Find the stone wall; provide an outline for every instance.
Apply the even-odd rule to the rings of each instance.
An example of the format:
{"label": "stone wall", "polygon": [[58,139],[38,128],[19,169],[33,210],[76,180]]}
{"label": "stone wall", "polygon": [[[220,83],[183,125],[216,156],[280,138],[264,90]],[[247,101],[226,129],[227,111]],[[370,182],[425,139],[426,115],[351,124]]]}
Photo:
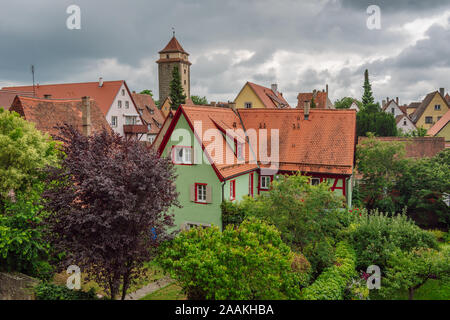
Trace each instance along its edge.
{"label": "stone wall", "polygon": [[34,300],[35,298],[33,289],[39,282],[39,280],[20,273],[6,273],[0,272],[0,300]]}

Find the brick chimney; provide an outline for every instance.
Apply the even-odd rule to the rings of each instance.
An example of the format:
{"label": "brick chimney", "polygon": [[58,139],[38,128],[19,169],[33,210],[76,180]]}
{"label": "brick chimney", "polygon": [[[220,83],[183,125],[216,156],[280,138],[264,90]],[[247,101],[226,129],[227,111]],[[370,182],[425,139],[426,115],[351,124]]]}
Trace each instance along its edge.
{"label": "brick chimney", "polygon": [[274,93],[276,96],[278,94],[277,85],[278,84],[271,84],[271,89]]}
{"label": "brick chimney", "polygon": [[83,135],[88,136],[91,134],[91,114],[90,99],[88,96],[84,96],[83,98],[82,96],[82,131]]}
{"label": "brick chimney", "polygon": [[396,97],[396,104],[399,105],[399,99],[400,98]]}
{"label": "brick chimney", "polygon": [[308,100],[307,99],[304,103],[304,120],[308,120],[309,119],[310,107],[310,101]]}
{"label": "brick chimney", "polygon": [[439,91],[440,93],[444,98],[445,94],[445,88],[440,88]]}

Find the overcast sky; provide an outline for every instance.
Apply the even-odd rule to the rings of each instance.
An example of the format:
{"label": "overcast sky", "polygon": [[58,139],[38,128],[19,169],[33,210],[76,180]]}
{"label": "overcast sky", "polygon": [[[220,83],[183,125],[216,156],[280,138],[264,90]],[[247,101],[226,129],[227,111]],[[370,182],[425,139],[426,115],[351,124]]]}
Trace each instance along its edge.
{"label": "overcast sky", "polygon": [[[176,31],[176,36],[186,51],[190,53],[191,67],[191,94],[204,96],[213,101],[233,100],[247,80],[266,86],[276,82],[290,104],[296,106],[296,94],[324,88],[328,83],[331,101],[347,96],[361,98],[364,69],[368,67],[375,97],[379,101],[388,97],[399,97],[402,104],[421,99],[424,95],[441,87],[450,88],[450,1],[428,0],[365,1],[361,0],[227,0],[88,0],[18,0],[10,1],[0,0],[0,86],[31,84],[30,64],[35,64],[36,80],[39,84],[50,83],[97,81],[100,76],[107,80],[126,80],[131,90],[151,89],[158,97],[157,68],[158,53],[172,37],[172,26]],[[77,4],[81,9],[81,30],[69,30],[66,26],[67,6]],[[370,15],[366,12],[368,5],[379,5],[381,12],[381,29],[369,30],[366,22]]]}

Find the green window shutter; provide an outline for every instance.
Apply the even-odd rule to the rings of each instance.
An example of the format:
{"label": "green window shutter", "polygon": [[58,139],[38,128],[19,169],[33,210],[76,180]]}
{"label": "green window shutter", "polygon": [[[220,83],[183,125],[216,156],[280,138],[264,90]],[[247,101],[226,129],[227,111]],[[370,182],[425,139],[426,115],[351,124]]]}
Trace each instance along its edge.
{"label": "green window shutter", "polygon": [[212,203],[212,188],[210,186],[206,186],[206,203]]}
{"label": "green window shutter", "polygon": [[190,201],[195,202],[195,184],[191,184],[193,185],[190,185]]}

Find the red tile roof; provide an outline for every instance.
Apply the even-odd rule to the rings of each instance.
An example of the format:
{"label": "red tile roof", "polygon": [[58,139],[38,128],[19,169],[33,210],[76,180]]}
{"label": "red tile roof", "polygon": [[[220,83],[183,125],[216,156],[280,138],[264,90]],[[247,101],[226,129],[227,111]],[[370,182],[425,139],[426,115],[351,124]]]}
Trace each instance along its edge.
{"label": "red tile roof", "polygon": [[6,110],[9,110],[16,95],[21,94],[27,96],[32,96],[32,93],[30,93],[26,94],[14,91],[10,91],[0,90],[0,108],[2,108]]}
{"label": "red tile roof", "polygon": [[450,95],[448,93],[445,95],[445,99],[449,105],[450,103]]}
{"label": "red tile roof", "polygon": [[[414,137],[410,138],[406,137],[378,137],[375,139],[382,141],[405,142],[406,154],[407,157],[415,158],[432,157],[441,151],[445,148],[445,139],[442,137]],[[366,137],[358,137],[358,144],[363,140],[368,138]]]}
{"label": "red tile roof", "polygon": [[[42,98],[49,93],[53,99],[80,99],[84,96],[88,96],[95,100],[98,106],[105,116],[109,110],[120,88],[125,82],[123,79],[118,81],[104,81],[102,87],[99,87],[99,82],[70,83],[62,84],[36,85],[35,88],[36,97]],[[4,87],[1,91],[15,91],[26,92],[28,95],[33,92],[33,86],[21,86],[17,87]]]}
{"label": "red tile roof", "polygon": [[[18,113],[26,120],[35,123],[36,128],[51,135],[57,135],[58,131],[54,126],[62,125],[66,123],[75,126],[80,131],[82,131],[82,121],[81,100],[63,100],[35,98],[18,96],[17,95],[9,111],[14,111]],[[101,111],[95,101],[90,99],[91,111],[91,132],[101,131],[104,127],[110,131],[110,127]]]}
{"label": "red tile roof", "polygon": [[[319,91],[317,91],[314,100],[315,104],[318,109],[327,109],[327,100],[328,96],[327,92]],[[298,108],[303,108],[304,106],[304,102],[307,101],[311,102],[313,97],[313,93],[299,93],[297,97],[298,102],[297,107]]]}
{"label": "red tile roof", "polygon": [[159,51],[160,54],[163,53],[180,52],[189,55],[182,47],[181,45],[175,37],[174,35],[172,38],[163,50]]}
{"label": "red tile roof", "polygon": [[[279,152],[280,170],[299,170],[304,172],[329,173],[351,175],[353,170],[356,128],[356,110],[334,110],[312,109],[309,116],[309,120],[304,120],[303,110],[295,109],[272,110],[268,109],[238,109],[246,130],[254,129],[258,131],[267,128],[268,141],[270,141],[270,129],[277,129],[279,133]],[[270,155],[270,145],[268,152]]]}
{"label": "red tile roof", "polygon": [[[187,118],[188,122],[195,126],[195,122],[201,121],[202,127],[202,137],[204,137],[206,131],[211,129],[220,130],[224,130],[243,129],[238,116],[229,108],[205,106],[192,106],[182,105],[182,109]],[[225,180],[236,175],[247,171],[256,170],[259,166],[255,163],[250,163],[250,149],[244,135],[238,135],[237,139],[245,144],[245,159],[244,163],[239,163],[237,158],[230,146],[224,138],[216,147],[217,149],[222,148],[222,155],[216,154],[211,152],[209,155],[215,162],[215,167]],[[208,138],[204,138],[203,144],[207,151],[213,147],[214,139]],[[177,112],[181,111],[179,107]]]}
{"label": "red tile roof", "polygon": [[435,136],[437,134],[449,123],[450,119],[450,110],[446,112],[444,116],[433,125],[427,132],[427,134],[431,136]]}
{"label": "red tile roof", "polygon": [[288,108],[290,107],[288,103],[280,92],[275,93],[272,89],[250,82],[246,82],[254,92],[259,98],[266,108]]}
{"label": "red tile roof", "polygon": [[146,125],[151,123],[151,129],[148,133],[157,135],[165,120],[164,114],[162,112],[159,108],[157,108],[151,96],[147,94],[132,93],[132,96],[138,110],[142,110],[142,114],[141,116],[144,121]]}

